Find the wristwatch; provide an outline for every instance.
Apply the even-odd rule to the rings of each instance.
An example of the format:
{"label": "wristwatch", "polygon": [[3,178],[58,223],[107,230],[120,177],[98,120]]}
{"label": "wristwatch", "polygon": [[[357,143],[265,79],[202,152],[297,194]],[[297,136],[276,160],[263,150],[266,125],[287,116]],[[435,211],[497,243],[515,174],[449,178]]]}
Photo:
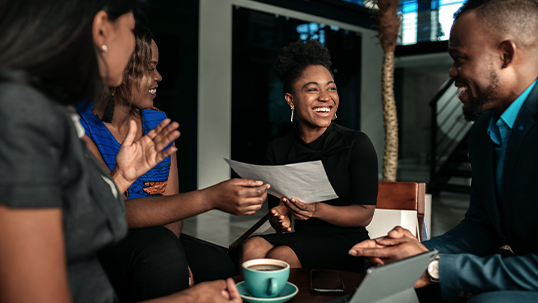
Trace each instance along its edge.
{"label": "wristwatch", "polygon": [[430,277],[431,282],[438,283],[439,283],[439,260],[441,255],[439,254],[437,254],[434,258],[429,264],[427,270],[428,274]]}

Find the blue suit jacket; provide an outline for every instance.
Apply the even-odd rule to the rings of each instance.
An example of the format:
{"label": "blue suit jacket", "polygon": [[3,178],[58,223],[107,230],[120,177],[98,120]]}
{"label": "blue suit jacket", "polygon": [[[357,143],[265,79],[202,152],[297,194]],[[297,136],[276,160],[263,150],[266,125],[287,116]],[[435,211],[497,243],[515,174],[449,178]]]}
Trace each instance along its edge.
{"label": "blue suit jacket", "polygon": [[[442,252],[439,267],[441,292],[444,300],[453,300],[462,294],[476,294],[497,290],[527,290],[538,291],[538,123],[538,85],[532,91],[520,110],[509,137],[502,179],[502,198],[497,197],[495,181],[495,156],[494,146],[486,131],[493,113],[492,111],[485,112],[472,128],[469,140],[469,152],[472,168],[472,182],[469,208],[463,221],[447,233],[423,243],[430,249],[434,248]],[[510,245],[516,255],[504,258],[494,252],[504,244]]]}

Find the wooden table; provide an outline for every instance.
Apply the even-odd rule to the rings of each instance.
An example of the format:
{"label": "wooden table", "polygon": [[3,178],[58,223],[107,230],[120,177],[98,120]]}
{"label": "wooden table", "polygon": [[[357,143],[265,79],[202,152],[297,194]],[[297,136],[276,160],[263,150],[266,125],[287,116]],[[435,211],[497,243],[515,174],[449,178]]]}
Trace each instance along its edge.
{"label": "wooden table", "polygon": [[[300,269],[291,269],[290,272],[289,281],[297,286],[299,290],[298,294],[289,301],[291,303],[299,303],[303,302],[314,303],[320,303],[328,301],[347,294],[355,292],[356,288],[360,283],[364,277],[364,274],[341,271],[344,284],[344,293],[331,294],[315,293],[310,291],[310,269],[306,268],[302,268]],[[233,277],[234,281],[237,283],[243,281],[243,275],[238,275]]]}

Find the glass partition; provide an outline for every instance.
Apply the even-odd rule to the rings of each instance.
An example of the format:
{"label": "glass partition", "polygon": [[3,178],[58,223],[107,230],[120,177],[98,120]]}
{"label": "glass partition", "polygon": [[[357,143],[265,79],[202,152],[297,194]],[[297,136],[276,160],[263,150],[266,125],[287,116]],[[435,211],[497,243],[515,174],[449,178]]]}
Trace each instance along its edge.
{"label": "glass partition", "polygon": [[441,41],[445,41],[449,39],[449,35],[453,20],[453,15],[467,0],[400,0],[400,12],[402,16],[401,35],[401,44],[405,45],[414,44],[418,42]]}

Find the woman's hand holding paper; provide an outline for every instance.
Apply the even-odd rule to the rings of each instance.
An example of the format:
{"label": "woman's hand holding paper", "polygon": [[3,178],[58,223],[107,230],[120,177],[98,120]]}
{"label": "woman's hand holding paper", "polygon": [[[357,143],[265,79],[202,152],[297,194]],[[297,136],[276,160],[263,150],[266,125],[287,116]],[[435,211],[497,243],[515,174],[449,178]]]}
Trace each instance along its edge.
{"label": "woman's hand holding paper", "polygon": [[288,199],[283,197],[281,200],[286,206],[290,213],[295,219],[300,220],[307,220],[314,217],[315,212],[317,203],[304,203],[295,198]]}
{"label": "woman's hand holding paper", "polygon": [[282,199],[286,199],[281,197],[281,201],[278,205],[270,210],[270,219],[273,227],[278,230],[282,232],[291,232],[291,223],[289,215],[289,212],[286,206],[282,201]]}

